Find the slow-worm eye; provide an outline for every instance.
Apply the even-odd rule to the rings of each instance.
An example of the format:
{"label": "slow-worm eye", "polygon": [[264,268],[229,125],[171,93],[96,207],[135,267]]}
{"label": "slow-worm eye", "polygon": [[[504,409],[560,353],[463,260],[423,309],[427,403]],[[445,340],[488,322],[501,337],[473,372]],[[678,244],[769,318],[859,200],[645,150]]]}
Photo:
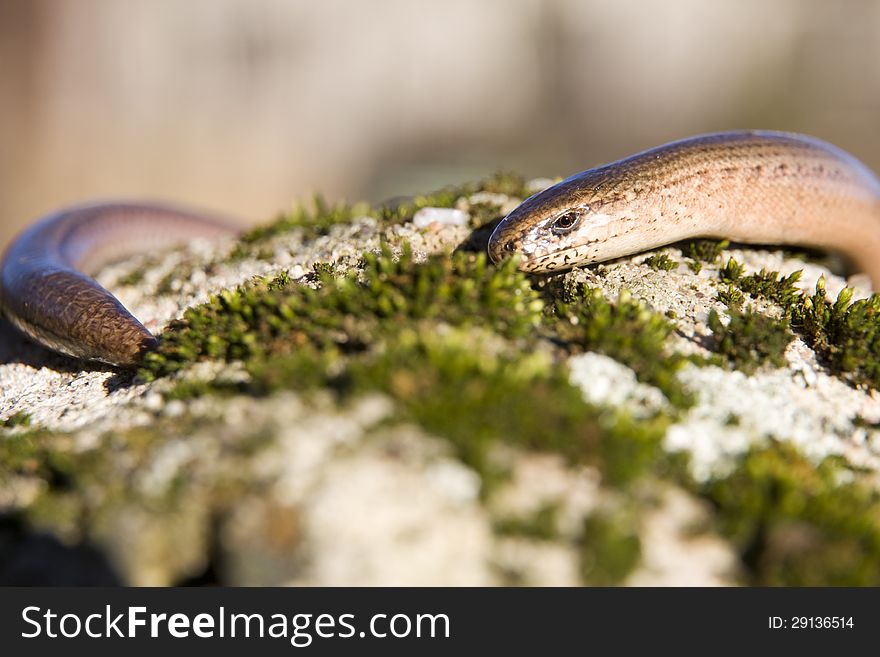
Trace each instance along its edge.
{"label": "slow-worm eye", "polygon": [[551,224],[551,229],[553,233],[559,235],[569,232],[577,226],[581,217],[581,212],[574,210],[567,210],[557,217]]}

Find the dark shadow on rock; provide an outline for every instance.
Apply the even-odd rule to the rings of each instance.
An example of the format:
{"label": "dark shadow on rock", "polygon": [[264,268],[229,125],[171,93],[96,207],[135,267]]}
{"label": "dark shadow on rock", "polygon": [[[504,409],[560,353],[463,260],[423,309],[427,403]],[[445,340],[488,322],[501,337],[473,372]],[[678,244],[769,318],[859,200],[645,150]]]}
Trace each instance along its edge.
{"label": "dark shadow on rock", "polygon": [[208,561],[202,572],[191,575],[176,582],[173,586],[190,587],[223,586],[222,574],[225,566],[224,551],[221,539],[222,532],[223,518],[220,513],[214,513],[210,522],[209,535],[209,550]]}
{"label": "dark shadow on rock", "polygon": [[0,515],[0,586],[121,586],[123,582],[104,554],[94,546],[86,544],[66,546],[49,534],[35,531],[29,528],[16,515]]}
{"label": "dark shadow on rock", "polygon": [[46,367],[61,373],[77,373],[84,370],[113,371],[112,367],[95,363],[87,362],[71,357],[56,353],[32,341],[15,328],[7,319],[0,317],[0,364],[9,364],[20,363],[36,368]]}
{"label": "dark shadow on rock", "polygon": [[483,253],[487,252],[489,239],[496,226],[501,222],[504,217],[499,217],[498,219],[490,222],[472,231],[468,237],[454,249],[455,252],[464,251],[464,252]]}
{"label": "dark shadow on rock", "polygon": [[[104,382],[105,391],[109,394],[125,389],[132,386],[137,373],[135,369],[116,369],[106,365],[106,371],[112,371],[115,373]],[[103,368],[92,368],[95,369],[105,369]]]}
{"label": "dark shadow on rock", "polygon": [[0,317],[0,365],[19,363],[38,369],[45,367],[64,374],[77,374],[84,371],[97,371],[110,372],[114,374],[104,384],[106,391],[110,393],[132,386],[136,373],[135,369],[123,369],[96,362],[82,360],[56,353],[32,341],[15,328],[7,319]]}
{"label": "dark shadow on rock", "polygon": [[675,333],[681,337],[713,353],[715,353],[717,346],[715,342],[715,336],[711,331],[704,334],[696,333],[691,336],[676,328]]}

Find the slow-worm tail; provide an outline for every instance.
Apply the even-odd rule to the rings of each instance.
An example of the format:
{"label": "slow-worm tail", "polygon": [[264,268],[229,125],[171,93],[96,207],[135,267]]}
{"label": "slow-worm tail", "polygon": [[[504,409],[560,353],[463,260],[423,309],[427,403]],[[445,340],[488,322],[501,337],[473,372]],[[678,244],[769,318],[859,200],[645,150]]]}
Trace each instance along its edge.
{"label": "slow-worm tail", "polygon": [[146,352],[157,347],[156,338],[109,292],[89,276],[101,267],[137,252],[146,252],[183,244],[197,238],[220,238],[234,235],[237,231],[227,223],[190,210],[152,203],[102,203],[71,208],[51,214],[28,228],[9,246],[0,265],[0,305],[7,318],[24,333],[50,349],[82,359],[98,361],[120,366],[136,365]]}

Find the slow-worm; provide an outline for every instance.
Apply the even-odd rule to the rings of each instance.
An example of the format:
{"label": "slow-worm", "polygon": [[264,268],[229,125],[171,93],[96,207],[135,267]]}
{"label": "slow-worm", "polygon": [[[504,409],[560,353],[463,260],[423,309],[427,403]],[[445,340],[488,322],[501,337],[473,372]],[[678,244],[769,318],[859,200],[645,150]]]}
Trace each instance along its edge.
{"label": "slow-worm", "polygon": [[[801,244],[842,251],[871,276],[875,288],[880,289],[880,183],[873,173],[853,156],[829,144],[809,137],[779,132],[728,132],[695,137],[672,143],[573,176],[525,200],[498,225],[488,243],[493,261],[519,253],[519,266],[526,271],[546,272],[628,255],[692,237],[725,237],[744,243]],[[11,322],[33,339],[54,350],[80,358],[125,366],[134,365],[158,342],[118,300],[88,275],[103,265],[131,253],[175,245],[197,237],[217,237],[235,234],[230,225],[194,212],[161,205],[116,203],[77,207],[52,214],[27,229],[9,247],[0,266],[0,305]]]}
{"label": "slow-worm", "polygon": [[183,244],[196,238],[216,238],[233,235],[236,231],[225,222],[190,210],[154,203],[104,203],[75,207],[51,214],[29,227],[14,240],[7,250],[0,266],[0,306],[9,320],[25,334],[50,349],[79,358],[123,366],[137,365],[145,352],[157,347],[156,338],[109,292],[89,276],[103,266],[138,252],[147,252]]}
{"label": "slow-worm", "polygon": [[489,252],[494,261],[518,253],[521,270],[547,272],[629,255],[685,239],[697,237],[728,238],[737,242],[763,244],[797,244],[842,252],[871,277],[875,290],[880,290],[880,182],[871,170],[847,152],[815,138],[789,133],[759,131],[713,133],[677,141],[575,175],[527,199],[500,222],[489,239]]}

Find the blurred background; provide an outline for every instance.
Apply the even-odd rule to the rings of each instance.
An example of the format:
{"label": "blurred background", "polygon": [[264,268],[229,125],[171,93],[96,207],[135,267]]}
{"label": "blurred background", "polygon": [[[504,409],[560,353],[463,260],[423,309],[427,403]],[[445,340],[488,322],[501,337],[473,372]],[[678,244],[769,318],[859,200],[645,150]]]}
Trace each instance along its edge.
{"label": "blurred background", "polygon": [[508,168],[535,176],[566,175],[675,138],[711,130],[758,127],[803,131],[833,141],[880,171],[880,1],[870,0],[478,0],[186,0],[0,0],[0,248],[25,223],[58,206],[101,197],[167,198],[225,212],[248,222],[266,220],[298,199],[320,191],[332,199],[371,200],[432,189]]}

